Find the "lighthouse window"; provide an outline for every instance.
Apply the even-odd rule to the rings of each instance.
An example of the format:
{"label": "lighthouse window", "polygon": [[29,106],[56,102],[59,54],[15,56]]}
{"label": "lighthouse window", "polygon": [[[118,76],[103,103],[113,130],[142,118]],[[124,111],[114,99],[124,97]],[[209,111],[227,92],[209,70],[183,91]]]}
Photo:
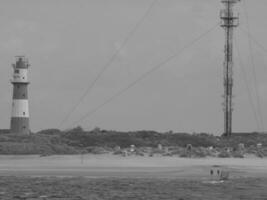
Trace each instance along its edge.
{"label": "lighthouse window", "polygon": [[25,115],[25,112],[23,112],[23,115]]}

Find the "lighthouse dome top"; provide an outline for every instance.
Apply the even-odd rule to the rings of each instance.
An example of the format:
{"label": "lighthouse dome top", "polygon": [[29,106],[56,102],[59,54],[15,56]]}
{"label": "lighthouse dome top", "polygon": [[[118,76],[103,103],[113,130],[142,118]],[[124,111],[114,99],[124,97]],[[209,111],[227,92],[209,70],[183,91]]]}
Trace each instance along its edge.
{"label": "lighthouse dome top", "polygon": [[25,69],[29,67],[29,64],[27,59],[23,56],[16,56],[16,64],[13,66],[16,68]]}

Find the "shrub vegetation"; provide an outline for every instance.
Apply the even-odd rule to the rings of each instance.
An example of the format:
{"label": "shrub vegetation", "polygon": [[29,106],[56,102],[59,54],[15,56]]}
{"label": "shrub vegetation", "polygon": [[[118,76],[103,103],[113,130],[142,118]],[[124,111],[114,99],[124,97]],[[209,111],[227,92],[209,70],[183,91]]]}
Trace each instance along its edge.
{"label": "shrub vegetation", "polygon": [[[61,131],[57,129],[50,129],[44,130],[28,135],[18,135],[9,133],[5,130],[0,132],[0,154],[39,154],[43,155],[58,154],[97,153],[98,154],[112,151],[123,152],[118,147],[125,149],[134,144],[139,150],[144,149],[148,147],[154,150],[150,150],[151,154],[156,154],[160,151],[164,154],[163,150],[157,150],[156,149],[159,144],[165,147],[169,147],[165,155],[179,155],[183,157],[187,157],[186,152],[184,150],[188,144],[191,144],[193,148],[191,153],[198,157],[213,156],[215,155],[217,149],[231,148],[235,153],[235,157],[242,157],[239,153],[235,151],[240,143],[243,143],[246,148],[246,153],[252,153],[265,156],[267,151],[263,150],[267,146],[267,134],[259,133],[235,133],[229,138],[222,136],[215,136],[211,134],[203,133],[196,133],[192,134],[184,133],[177,133],[169,132],[161,133],[154,131],[141,131],[123,132],[103,130],[96,128],[90,131],[84,131],[81,127],[77,127],[66,131]],[[222,150],[218,155],[220,157],[230,157],[229,153]],[[260,152],[256,147],[258,143],[262,143],[263,149]],[[213,147],[209,151],[207,147]]]}

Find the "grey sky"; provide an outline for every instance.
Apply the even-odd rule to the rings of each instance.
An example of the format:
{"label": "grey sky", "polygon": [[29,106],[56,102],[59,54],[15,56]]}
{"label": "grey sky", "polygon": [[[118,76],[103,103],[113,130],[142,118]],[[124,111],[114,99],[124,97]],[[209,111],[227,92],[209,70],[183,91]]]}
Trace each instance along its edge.
{"label": "grey sky", "polygon": [[[56,127],[65,116],[71,107],[75,104],[91,82],[122,43],[124,39],[143,15],[152,1],[148,0],[0,0],[0,88],[1,92],[0,105],[0,125],[3,129],[9,127],[12,87],[9,81],[12,72],[11,65],[16,55],[24,55],[28,57],[31,65],[29,74],[31,83],[29,88],[31,125],[33,131]],[[176,131],[199,132],[203,131],[218,134],[222,133],[223,129],[222,94],[224,32],[220,26],[187,50],[124,94],[104,107],[91,117],[83,121],[81,125],[86,128],[92,128],[98,126],[102,128],[120,130],[137,130],[144,129],[164,131],[172,130]],[[68,128],[87,111],[96,107],[119,90],[124,87],[151,68],[219,22],[219,12],[222,6],[219,0],[159,0],[149,15],[96,85],[92,92],[83,102],[62,128]],[[233,127],[234,131],[246,131],[257,130],[257,128],[235,51],[234,81],[234,112]],[[267,48],[267,19],[267,0],[246,0],[250,28],[252,34],[261,44]],[[253,47],[263,119],[267,120],[267,54],[253,43]],[[235,34],[251,89],[253,88],[252,66],[249,65],[249,56],[248,39],[242,31],[237,29]],[[236,11],[240,13],[240,26],[247,30],[247,25],[242,2],[236,6]],[[255,90],[252,91],[255,103]]]}

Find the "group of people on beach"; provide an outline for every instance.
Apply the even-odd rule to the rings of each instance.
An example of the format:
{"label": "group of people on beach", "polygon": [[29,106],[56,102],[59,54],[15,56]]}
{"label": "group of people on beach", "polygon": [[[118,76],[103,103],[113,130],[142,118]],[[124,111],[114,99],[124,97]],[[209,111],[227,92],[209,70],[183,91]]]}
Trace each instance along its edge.
{"label": "group of people on beach", "polygon": [[[210,171],[210,172],[211,177],[214,173],[214,170],[212,168]],[[217,176],[221,175],[220,174],[220,170],[218,168],[217,170]]]}
{"label": "group of people on beach", "polygon": [[211,169],[210,172],[211,177],[213,178],[213,174],[214,176],[216,174],[220,181],[221,180],[228,180],[229,178],[229,171],[226,171],[218,169],[217,170]]}

